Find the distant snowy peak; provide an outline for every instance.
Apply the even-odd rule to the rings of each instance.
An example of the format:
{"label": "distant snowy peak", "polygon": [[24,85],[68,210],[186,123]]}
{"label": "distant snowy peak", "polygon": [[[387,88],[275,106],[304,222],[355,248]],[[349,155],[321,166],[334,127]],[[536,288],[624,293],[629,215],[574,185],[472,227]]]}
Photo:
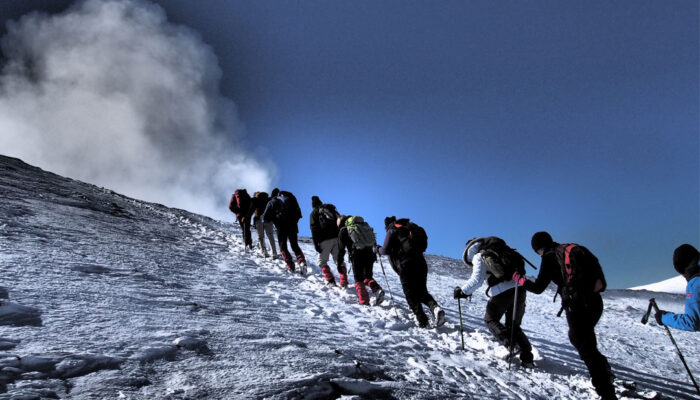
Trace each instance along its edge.
{"label": "distant snowy peak", "polygon": [[685,293],[687,282],[683,276],[678,275],[674,277],[663,281],[642,286],[633,287],[631,290],[644,290],[656,292],[671,293],[678,293],[682,294]]}

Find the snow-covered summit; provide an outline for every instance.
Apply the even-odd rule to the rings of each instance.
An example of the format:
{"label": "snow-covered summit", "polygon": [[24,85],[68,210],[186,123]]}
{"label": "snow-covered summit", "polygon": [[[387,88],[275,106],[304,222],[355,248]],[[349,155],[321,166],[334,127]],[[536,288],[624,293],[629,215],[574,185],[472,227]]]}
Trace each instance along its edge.
{"label": "snow-covered summit", "polygon": [[[393,399],[572,399],[595,398],[585,367],[568,341],[565,318],[555,318],[560,305],[552,302],[552,291],[541,296],[529,295],[523,327],[533,343],[538,369],[508,369],[504,349],[491,338],[482,321],[486,297],[482,289],[476,293],[472,302],[462,302],[465,350],[461,350],[457,305],[451,290],[465,279],[470,272],[459,260],[429,255],[430,273],[427,287],[447,313],[448,322],[440,329],[418,329],[408,312],[398,279],[385,261],[388,286],[377,262],[374,275],[394,296],[379,307],[361,307],[352,290],[327,287],[316,264],[312,244],[301,243],[311,265],[308,277],[286,272],[282,262],[262,258],[257,252],[245,254],[236,225],[126,197],[108,190],[56,175],[0,155],[0,286],[6,287],[8,299],[0,300],[0,342],[0,398],[258,399],[334,399],[338,398]],[[628,392],[630,398],[694,398],[693,392],[662,328],[638,323],[648,304],[644,292],[612,291],[606,295],[606,310],[597,329],[601,351],[608,357],[619,380],[635,381],[638,389]],[[681,312],[684,299],[679,295],[656,296],[662,308]],[[685,349],[698,349],[699,339],[694,333],[674,332],[677,342]],[[692,371],[700,371],[700,359],[694,350],[684,353]],[[3,315],[35,316],[30,320]]]}
{"label": "snow-covered summit", "polygon": [[681,294],[685,293],[687,282],[683,276],[677,275],[677,276],[658,282],[641,286],[631,288],[631,290],[644,290],[656,292],[669,293]]}

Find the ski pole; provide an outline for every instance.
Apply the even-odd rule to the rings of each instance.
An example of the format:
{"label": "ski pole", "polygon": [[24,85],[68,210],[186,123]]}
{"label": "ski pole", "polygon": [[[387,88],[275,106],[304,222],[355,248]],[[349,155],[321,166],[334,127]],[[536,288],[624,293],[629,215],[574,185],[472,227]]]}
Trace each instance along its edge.
{"label": "ski pole", "polygon": [[538,269],[537,267],[521,254],[518,252],[516,253],[528,264],[533,268],[536,270]]}
{"label": "ski pole", "polygon": [[[665,325],[663,325],[670,339],[675,347],[680,358],[698,394],[700,394],[700,388],[694,378],[689,368],[681,351],[671,333],[670,329]],[[659,308],[654,298],[649,299],[650,305],[647,311],[642,320],[642,323],[647,323],[648,319],[652,307],[654,308],[655,312],[659,313]]]}
{"label": "ski pole", "polygon": [[400,319],[400,317],[397,310],[396,311],[396,307],[392,292],[389,285],[387,276],[381,260],[381,255],[378,255],[378,257],[383,274],[385,278],[385,280],[390,296],[393,307],[398,319]]}
{"label": "ski pole", "polygon": [[461,298],[457,298],[458,302],[459,319],[459,323],[461,338],[461,346],[462,350],[465,350],[464,343],[463,327],[462,320],[462,319]]}
{"label": "ski pole", "polygon": [[513,355],[514,357],[514,349],[515,347],[514,340],[515,324],[517,312],[518,288],[519,286],[516,282],[514,297],[514,302],[512,319],[511,324],[510,346],[509,357],[509,364],[508,368],[510,371]]}

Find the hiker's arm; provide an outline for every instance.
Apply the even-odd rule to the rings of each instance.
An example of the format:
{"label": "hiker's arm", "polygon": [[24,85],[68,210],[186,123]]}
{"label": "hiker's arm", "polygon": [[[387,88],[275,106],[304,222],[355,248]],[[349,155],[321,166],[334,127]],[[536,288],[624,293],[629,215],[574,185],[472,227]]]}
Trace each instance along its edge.
{"label": "hiker's arm", "polygon": [[686,299],[685,312],[684,314],[665,313],[661,318],[663,324],[670,327],[677,329],[689,331],[700,331],[700,297],[700,279],[696,278],[694,287],[692,289],[690,282],[686,291],[687,295]]}
{"label": "hiker's arm", "polygon": [[378,250],[381,255],[385,255],[390,254],[392,250],[391,248],[391,244],[392,240],[395,230],[389,230],[391,231],[387,231],[383,245],[378,249]]}
{"label": "hiker's arm", "polygon": [[486,269],[484,264],[482,260],[481,254],[478,254],[473,257],[472,264],[473,265],[472,272],[470,277],[467,281],[461,288],[463,293],[467,295],[471,295],[483,283],[486,278]]}

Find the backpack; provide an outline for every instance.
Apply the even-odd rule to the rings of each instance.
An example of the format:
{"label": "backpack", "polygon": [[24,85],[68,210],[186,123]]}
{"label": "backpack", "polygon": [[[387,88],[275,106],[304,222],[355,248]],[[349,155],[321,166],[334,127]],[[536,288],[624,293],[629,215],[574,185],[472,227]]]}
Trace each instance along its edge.
{"label": "backpack", "polygon": [[337,221],[338,213],[335,206],[331,204],[322,204],[318,209],[318,216],[320,228],[324,231],[332,231],[337,229]]}
{"label": "backpack", "polygon": [[237,189],[234,193],[231,200],[229,204],[229,209],[238,215],[241,214],[246,214],[250,210],[251,204],[251,199],[246,189]]}
{"label": "backpack", "polygon": [[[491,237],[471,239],[467,244],[467,248],[477,242],[481,242],[479,253],[489,273],[496,279],[496,283],[509,280],[512,278],[513,273],[517,272],[521,275],[526,274],[523,257],[515,250],[508,246],[504,240],[493,236]],[[492,281],[489,286],[493,286]]]}
{"label": "backpack", "polygon": [[595,282],[600,279],[604,285],[600,292],[605,290],[606,284],[602,268],[597,258],[585,247],[575,244],[562,244],[555,249],[555,254],[561,269],[563,280],[563,285],[560,289],[561,296],[564,304],[569,304],[583,300],[595,293]]}
{"label": "backpack", "polygon": [[348,233],[355,249],[362,249],[374,246],[376,243],[376,237],[372,227],[364,221],[363,217],[357,216],[352,216],[346,219],[345,225],[348,231]]}
{"label": "backpack", "polygon": [[277,220],[286,219],[293,219],[294,217],[301,218],[298,203],[294,195],[288,192],[280,192],[277,197],[279,201],[279,206],[277,210],[276,216]]}
{"label": "backpack", "polygon": [[253,202],[253,206],[255,209],[255,216],[260,217],[263,213],[269,200],[269,195],[265,192],[255,192],[252,200]]}
{"label": "backpack", "polygon": [[404,254],[409,254],[416,253],[420,254],[426,251],[428,244],[428,238],[424,229],[418,225],[412,222],[409,222],[405,225],[395,224],[399,241],[400,242],[401,250]]}

